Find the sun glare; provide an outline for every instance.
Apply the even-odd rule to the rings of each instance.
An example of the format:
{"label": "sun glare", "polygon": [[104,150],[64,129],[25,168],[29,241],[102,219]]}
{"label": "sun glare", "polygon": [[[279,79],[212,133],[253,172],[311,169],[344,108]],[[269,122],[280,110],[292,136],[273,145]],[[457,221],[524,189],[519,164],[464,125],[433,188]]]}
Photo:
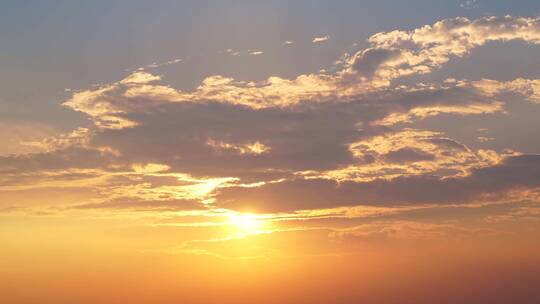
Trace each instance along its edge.
{"label": "sun glare", "polygon": [[229,216],[229,224],[235,227],[239,230],[243,232],[254,232],[261,226],[261,222],[255,215],[251,214],[233,214]]}

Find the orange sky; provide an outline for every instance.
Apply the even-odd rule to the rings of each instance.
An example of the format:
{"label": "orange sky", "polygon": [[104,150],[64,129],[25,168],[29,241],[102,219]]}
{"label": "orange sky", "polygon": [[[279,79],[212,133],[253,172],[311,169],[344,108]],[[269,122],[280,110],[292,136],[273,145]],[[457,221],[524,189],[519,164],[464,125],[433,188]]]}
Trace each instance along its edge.
{"label": "orange sky", "polygon": [[448,236],[438,236],[432,239],[374,240],[328,240],[328,232],[316,231],[299,231],[250,236],[231,240],[218,240],[213,244],[203,242],[183,248],[180,240],[193,238],[191,229],[165,228],[154,229],[122,221],[100,220],[79,220],[71,221],[47,219],[43,220],[27,220],[24,224],[3,224],[1,239],[4,248],[1,253],[3,283],[0,290],[6,303],[149,303],[208,302],[231,303],[317,303],[361,301],[391,303],[498,303],[513,302],[524,303],[538,299],[537,284],[540,278],[538,258],[540,251],[535,234],[517,238],[485,236],[450,240]]}

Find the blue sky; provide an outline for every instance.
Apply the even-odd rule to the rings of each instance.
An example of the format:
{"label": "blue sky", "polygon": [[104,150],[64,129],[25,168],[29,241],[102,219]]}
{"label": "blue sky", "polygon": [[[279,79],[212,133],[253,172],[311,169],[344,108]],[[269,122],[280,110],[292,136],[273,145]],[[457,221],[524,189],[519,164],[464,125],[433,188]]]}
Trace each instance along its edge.
{"label": "blue sky", "polygon": [[[184,88],[192,88],[207,75],[223,74],[242,79],[262,80],[270,75],[289,77],[330,67],[333,61],[346,51],[354,51],[353,43],[362,44],[372,33],[397,29],[409,29],[450,17],[464,16],[473,18],[486,15],[512,15],[535,16],[540,10],[538,1],[478,1],[469,7],[461,7],[462,1],[145,1],[96,1],[86,2],[60,1],[3,1],[0,13],[0,39],[2,47],[0,54],[0,92],[1,106],[21,114],[1,114],[3,119],[17,120],[36,119],[63,129],[72,128],[77,118],[57,106],[66,95],[62,91],[67,88],[80,89],[101,81],[108,82],[123,76],[126,69],[131,69],[158,61],[180,58],[184,60],[181,67],[168,70],[167,81]],[[241,50],[252,49],[264,50],[265,54],[256,58],[225,58],[216,52],[228,48]],[[310,43],[311,37],[329,35],[332,40],[315,49]],[[281,43],[286,40],[296,41],[294,46],[283,48]],[[49,115],[34,115],[30,108]]]}

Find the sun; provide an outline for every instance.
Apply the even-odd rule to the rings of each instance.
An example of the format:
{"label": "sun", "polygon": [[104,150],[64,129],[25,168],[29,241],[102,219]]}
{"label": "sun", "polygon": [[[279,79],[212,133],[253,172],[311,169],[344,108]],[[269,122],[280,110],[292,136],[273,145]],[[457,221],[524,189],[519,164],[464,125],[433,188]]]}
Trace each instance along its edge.
{"label": "sun", "polygon": [[230,225],[235,227],[239,230],[243,232],[254,232],[261,226],[261,222],[255,215],[251,214],[231,214],[229,217],[229,223]]}

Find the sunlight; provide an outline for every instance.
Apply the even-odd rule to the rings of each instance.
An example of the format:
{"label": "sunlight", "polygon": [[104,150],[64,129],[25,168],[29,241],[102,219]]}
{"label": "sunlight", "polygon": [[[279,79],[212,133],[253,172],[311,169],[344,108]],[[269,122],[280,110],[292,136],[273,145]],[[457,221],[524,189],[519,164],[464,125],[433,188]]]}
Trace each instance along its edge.
{"label": "sunlight", "polygon": [[229,217],[229,223],[230,225],[235,227],[239,230],[246,233],[253,233],[261,226],[261,222],[255,215],[251,214],[231,214]]}

